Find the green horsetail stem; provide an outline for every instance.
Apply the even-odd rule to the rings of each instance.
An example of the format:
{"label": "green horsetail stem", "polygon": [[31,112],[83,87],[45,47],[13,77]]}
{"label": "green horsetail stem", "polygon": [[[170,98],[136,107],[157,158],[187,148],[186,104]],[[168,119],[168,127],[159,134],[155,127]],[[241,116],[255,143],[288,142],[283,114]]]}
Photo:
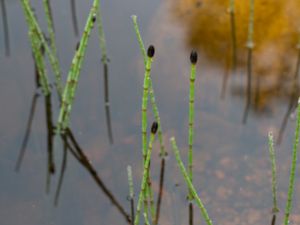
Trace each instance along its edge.
{"label": "green horsetail stem", "polygon": [[176,160],[179,167],[188,187],[191,191],[191,193],[193,196],[193,198],[198,206],[200,210],[201,214],[205,220],[208,225],[213,225],[212,222],[212,221],[209,216],[206,209],[203,204],[202,201],[198,195],[191,181],[183,163],[180,156],[178,147],[177,146],[176,141],[174,137],[171,137],[170,141],[171,141],[172,148],[175,155]]}
{"label": "green horsetail stem", "polygon": [[[156,103],[155,96],[153,88],[151,76],[149,82],[149,89],[150,99],[152,107],[155,120],[157,121],[159,125],[158,130],[158,137],[160,145],[160,156],[165,157],[167,154],[165,150],[165,147],[163,139],[163,135],[160,117],[159,115],[159,111]],[[146,52],[142,38],[140,33],[139,28],[137,21],[137,17],[136,15],[132,15],[131,17],[134,25],[134,28],[139,45],[141,53],[143,57],[144,62],[144,66],[146,66],[147,55]]]}
{"label": "green horsetail stem", "polygon": [[272,132],[269,132],[268,137],[269,151],[270,159],[272,166],[272,189],[273,203],[273,207],[272,212],[275,213],[279,212],[279,210],[277,204],[277,184],[276,173],[277,175],[276,168],[276,162],[274,146],[273,136]]}
{"label": "green horsetail stem", "polygon": [[72,61],[71,67],[68,74],[67,83],[64,89],[63,94],[61,107],[58,120],[57,128],[57,132],[60,133],[64,131],[68,127],[69,123],[69,119],[74,98],[79,78],[80,70],[83,60],[87,46],[90,34],[95,22],[96,18],[96,14],[99,4],[99,0],[94,0],[92,7],[88,16],[87,20],[80,43],[78,49],[75,54]]}
{"label": "green horsetail stem", "polygon": [[144,78],[143,87],[142,107],[142,142],[143,158],[144,162],[146,160],[147,150],[147,107],[148,103],[149,85],[150,75],[151,71],[151,67],[153,59],[154,53],[155,53],[155,49],[153,45],[150,45],[147,52],[147,58],[146,62]]}
{"label": "green horsetail stem", "polygon": [[128,165],[127,168],[128,183],[129,187],[129,196],[131,212],[131,224],[133,225],[134,223],[134,194],[133,180],[132,175],[132,169],[130,165]]}
{"label": "green horsetail stem", "polygon": [[289,184],[287,200],[285,212],[284,223],[286,225],[290,224],[289,223],[289,218],[292,207],[293,194],[295,186],[295,176],[297,160],[298,148],[299,141],[300,121],[300,99],[298,99],[297,113],[297,117],[296,124],[294,140],[293,145],[292,158],[292,162],[290,170]]}
{"label": "green horsetail stem", "polygon": [[[147,152],[147,107],[148,103],[149,87],[149,83],[151,70],[151,66],[155,52],[155,50],[154,46],[150,45],[147,52],[147,60],[145,68],[144,82],[143,87],[142,108],[142,134],[143,158],[143,162],[145,163]],[[148,190],[152,187],[148,186],[151,184],[150,178],[148,173],[147,180],[147,187],[145,188],[144,199],[144,203],[145,211],[148,212],[148,195],[150,195],[150,190]]]}
{"label": "green horsetail stem", "polygon": [[[60,70],[59,62],[58,58],[56,45],[56,41],[54,29],[53,18],[51,10],[51,8],[49,0],[43,0],[44,11],[45,11],[48,29],[48,33],[50,38],[50,43],[51,49],[53,53],[54,57],[56,57],[57,65],[59,72]],[[55,73],[55,84],[57,91],[59,97],[61,98],[62,94],[62,82],[61,78],[60,73]]]}
{"label": "green horsetail stem", "polygon": [[143,213],[144,218],[145,222],[146,225],[150,225],[147,215],[147,213]]}
{"label": "green horsetail stem", "polygon": [[248,35],[247,42],[246,46],[248,50],[247,59],[247,99],[244,111],[243,119],[243,123],[246,123],[250,106],[251,104],[251,93],[252,73],[252,53],[254,46],[253,38],[254,28],[254,0],[250,0],[249,20],[248,29]]}
{"label": "green horsetail stem", "polygon": [[37,37],[38,37],[41,43],[45,49],[45,51],[48,56],[50,63],[55,75],[61,79],[61,72],[58,65],[58,60],[55,56],[50,49],[39,25],[34,15],[34,13],[30,4],[28,0],[21,0],[21,3],[29,29],[30,29],[31,26],[33,30],[37,33]]}
{"label": "green horsetail stem", "polygon": [[[188,156],[188,165],[189,177],[192,183],[193,179],[193,149],[194,129],[194,113],[195,103],[194,105],[195,99],[195,89],[196,69],[196,65],[198,56],[196,51],[193,50],[190,55],[191,68],[190,77],[190,84],[189,103],[189,134],[188,143],[189,147]],[[189,196],[190,200],[192,200],[192,196],[190,193]]]}
{"label": "green horsetail stem", "polygon": [[[141,210],[142,203],[144,199],[145,193],[147,186],[147,178],[149,173],[148,172],[150,168],[150,162],[152,150],[152,146],[155,139],[155,135],[157,131],[158,127],[158,123],[157,122],[153,122],[151,129],[150,138],[147,151],[146,158],[143,165],[143,176],[142,178],[141,187],[138,200],[136,213],[134,221],[134,225],[138,225],[139,223],[139,218]],[[144,210],[146,214],[146,218],[147,216],[147,212],[148,211]]]}
{"label": "green horsetail stem", "polygon": [[43,53],[43,46],[37,37],[35,30],[31,29],[30,28],[29,35],[32,49],[35,62],[38,72],[38,74],[42,90],[43,95],[45,96],[49,96],[51,92],[47,74],[44,58]]}

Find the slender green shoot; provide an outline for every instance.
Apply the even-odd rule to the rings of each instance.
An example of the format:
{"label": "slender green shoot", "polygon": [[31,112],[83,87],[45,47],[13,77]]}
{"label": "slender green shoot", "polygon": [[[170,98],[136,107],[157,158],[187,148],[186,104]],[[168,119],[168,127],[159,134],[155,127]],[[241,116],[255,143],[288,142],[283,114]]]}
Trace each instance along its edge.
{"label": "slender green shoot", "polygon": [[[190,80],[190,84],[189,103],[189,134],[188,143],[189,147],[188,156],[188,165],[189,177],[192,182],[193,180],[193,154],[194,124],[194,112],[195,104],[194,106],[195,98],[195,89],[196,69],[196,65],[198,56],[196,51],[192,51],[190,57],[191,65]],[[192,201],[192,197],[190,193],[189,198]]]}
{"label": "slender green shoot", "polygon": [[131,224],[133,225],[134,221],[134,192],[133,182],[132,173],[132,169],[130,165],[128,165],[127,168],[128,181],[129,187],[129,196],[131,212]]}
{"label": "slender green shoot", "polygon": [[89,14],[87,20],[82,37],[80,41],[78,49],[75,54],[69,72],[66,85],[63,92],[62,102],[58,120],[57,127],[57,133],[62,133],[69,125],[69,120],[72,106],[79,78],[80,71],[87,46],[90,34],[93,27],[96,19],[96,15],[99,3],[99,0],[94,0],[94,1]]}
{"label": "slender green shoot", "polygon": [[51,92],[47,74],[43,53],[43,46],[42,44],[37,37],[35,30],[31,29],[30,28],[29,35],[34,58],[38,72],[40,82],[42,90],[44,96],[46,96],[50,95],[50,91]]}
{"label": "slender green shoot", "polygon": [[45,52],[48,56],[51,66],[53,70],[56,75],[56,77],[61,77],[61,72],[58,65],[58,60],[53,53],[49,47],[47,42],[39,25],[33,11],[31,6],[28,0],[21,0],[21,3],[29,29],[33,29],[34,31],[37,35],[37,37],[43,46],[45,50]]}
{"label": "slender green shoot", "polygon": [[[56,59],[57,67],[60,72],[61,70],[59,64],[58,56],[57,54],[56,41],[54,29],[53,18],[50,4],[49,0],[43,0],[43,4],[47,22],[48,29],[48,33],[50,38],[50,45],[53,55]],[[59,98],[60,97],[62,96],[62,82],[60,73],[56,73],[55,76],[55,84]]]}
{"label": "slender green shoot", "polygon": [[[159,111],[156,103],[155,96],[153,88],[151,76],[149,82],[149,90],[151,105],[152,103],[153,112],[155,119],[158,123],[159,124],[158,133],[158,137],[160,145],[160,155],[161,157],[165,157],[167,154],[167,152],[165,150],[165,146],[163,140],[163,135],[160,117],[159,115]],[[140,32],[139,27],[137,21],[137,17],[136,15],[132,15],[131,17],[134,25],[134,28],[139,45],[144,61],[144,66],[146,66],[147,55],[146,52],[142,38]]]}
{"label": "slender green shoot", "polygon": [[[150,162],[152,151],[152,147],[155,139],[155,135],[157,131],[158,127],[158,123],[157,122],[153,122],[151,129],[150,139],[149,141],[148,148],[145,161],[144,160],[143,175],[141,185],[141,189],[139,195],[138,200],[136,213],[134,221],[134,225],[138,225],[139,224],[139,220],[142,204],[143,201],[145,197],[145,193],[147,186],[147,179],[149,172],[150,166]],[[147,217],[147,212],[145,209],[144,211],[146,214]]]}
{"label": "slender green shoot", "polygon": [[176,141],[174,137],[173,136],[170,140],[171,142],[172,148],[176,158],[178,164],[188,187],[190,189],[191,193],[192,194],[196,204],[197,204],[200,210],[201,214],[208,225],[213,225],[212,221],[209,216],[205,207],[197,193],[193,185],[191,180],[190,180],[188,172],[187,172],[183,163],[180,156],[178,147],[177,146]]}
{"label": "slender green shoot", "polygon": [[150,225],[148,218],[146,213],[143,213],[144,218],[145,222],[146,225]]}
{"label": "slender green shoot", "polygon": [[[195,103],[194,105],[195,99],[195,89],[196,69],[196,65],[198,56],[196,51],[193,50],[190,55],[191,68],[190,77],[190,83],[189,104],[189,129],[188,134],[189,132],[188,143],[189,148],[188,153],[188,171],[191,182],[193,182],[193,149],[194,129],[194,113]],[[189,225],[193,225],[193,206],[192,202],[190,202],[189,207]],[[191,190],[189,190],[188,198],[190,201],[193,200],[193,195],[191,194]]]}
{"label": "slender green shoot", "polygon": [[276,173],[277,175],[276,168],[276,162],[274,146],[273,136],[272,132],[269,132],[268,136],[269,152],[271,162],[272,166],[272,189],[273,203],[273,207],[272,212],[275,213],[279,212],[278,206],[277,203],[277,184]]}
{"label": "slender green shoot", "polygon": [[148,49],[147,56],[147,62],[146,62],[144,78],[143,87],[142,107],[142,142],[143,158],[144,162],[146,160],[147,150],[147,107],[148,103],[149,85],[150,75],[151,71],[151,67],[155,50],[154,46],[150,45]]}
{"label": "slender green shoot", "polygon": [[298,99],[297,114],[297,118],[295,132],[294,140],[293,145],[292,158],[292,162],[290,171],[289,184],[287,200],[285,212],[284,223],[286,225],[290,224],[289,223],[289,217],[291,212],[292,206],[293,195],[295,187],[295,176],[297,160],[298,148],[299,141],[300,121],[300,99]]}

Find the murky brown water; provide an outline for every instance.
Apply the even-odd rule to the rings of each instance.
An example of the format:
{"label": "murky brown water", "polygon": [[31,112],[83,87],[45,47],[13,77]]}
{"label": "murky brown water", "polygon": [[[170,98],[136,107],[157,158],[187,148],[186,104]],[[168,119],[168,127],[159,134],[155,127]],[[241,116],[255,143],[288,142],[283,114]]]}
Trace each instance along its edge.
{"label": "murky brown water", "polygon": [[[129,212],[128,191],[126,167],[130,164],[133,168],[135,191],[139,192],[141,175],[141,117],[140,113],[143,75],[143,65],[130,16],[136,13],[146,45],[152,44],[156,45],[156,56],[153,65],[152,79],[164,131],[164,137],[170,153],[166,165],[165,185],[160,224],[187,224],[186,186],[180,174],[169,146],[169,138],[174,135],[185,159],[184,152],[187,148],[188,118],[189,51],[195,46],[200,52],[196,84],[195,143],[195,175],[194,182],[215,224],[247,225],[270,224],[272,203],[270,164],[268,160],[267,133],[271,129],[277,136],[289,102],[291,87],[281,81],[288,80],[295,69],[297,57],[297,33],[295,19],[300,5],[293,6],[275,1],[282,10],[267,22],[272,27],[283,21],[289,25],[283,33],[278,31],[263,38],[259,32],[257,44],[259,51],[254,50],[253,75],[265,78],[261,84],[260,107],[252,107],[246,125],[241,124],[245,102],[246,72],[243,46],[247,16],[239,5],[236,13],[242,20],[243,28],[237,28],[239,40],[239,60],[237,73],[229,77],[225,98],[221,99],[223,77],[230,48],[230,40],[227,8],[218,1],[210,7],[207,0],[197,4],[193,1],[178,1],[172,5],[167,1],[102,1],[103,18],[108,50],[112,125],[115,143],[110,146],[107,134],[105,118],[101,57],[96,31],[92,32],[71,117],[71,127],[76,138],[103,181],[123,207]],[[9,30],[11,57],[5,57],[3,26],[0,35],[0,100],[1,104],[0,133],[1,156],[0,161],[0,217],[3,225],[29,224],[90,224],[126,224],[125,220],[100,189],[87,171],[69,153],[66,171],[58,206],[53,206],[55,190],[58,180],[58,173],[52,178],[50,194],[45,195],[47,167],[46,130],[44,98],[39,98],[27,151],[20,172],[15,174],[14,168],[24,134],[32,97],[34,93],[34,69],[27,34],[27,29],[19,1],[6,1]],[[67,74],[78,38],[74,35],[70,5],[69,1],[52,0],[52,3],[59,55],[63,72]],[[276,147],[278,166],[278,196],[280,209],[278,225],[284,211],[294,128],[293,120],[289,119],[283,137],[281,145]],[[78,30],[82,31],[91,1],[77,1]],[[158,156],[158,145],[156,143],[152,166],[154,190],[157,190],[160,160]],[[296,195],[291,224],[300,224],[299,203],[300,183],[296,182]],[[41,2],[33,1],[39,21],[46,28]],[[58,172],[62,158],[62,149],[59,144],[54,153]],[[195,208],[195,224],[204,224],[199,215]],[[58,114],[58,104],[53,102],[54,122]],[[213,22],[216,15],[220,15],[219,23]],[[209,32],[211,28],[216,31],[212,37]],[[282,36],[287,37],[284,42],[279,41]],[[205,12],[211,16],[207,20]]]}

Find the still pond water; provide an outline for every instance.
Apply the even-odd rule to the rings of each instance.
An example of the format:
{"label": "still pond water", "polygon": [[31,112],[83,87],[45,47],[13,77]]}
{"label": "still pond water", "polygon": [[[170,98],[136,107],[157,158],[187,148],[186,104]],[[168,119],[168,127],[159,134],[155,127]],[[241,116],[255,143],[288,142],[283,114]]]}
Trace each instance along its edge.
{"label": "still pond water", "polygon": [[[130,16],[136,14],[146,46],[153,43],[156,47],[156,55],[153,65],[152,80],[161,117],[165,140],[169,154],[166,164],[165,184],[160,223],[176,225],[187,224],[186,186],[178,169],[169,145],[169,138],[174,135],[186,161],[188,122],[189,54],[192,48],[197,48],[200,55],[197,69],[195,110],[195,124],[194,183],[215,224],[247,225],[270,224],[272,203],[270,162],[268,158],[267,135],[271,129],[276,138],[288,106],[291,87],[289,78],[295,69],[297,56],[296,44],[297,24],[292,24],[299,5],[294,6],[287,0],[285,4],[274,1],[278,13],[274,15],[271,7],[268,18],[256,19],[257,31],[256,47],[253,53],[253,72],[255,80],[260,76],[258,101],[250,109],[246,124],[242,123],[246,97],[246,59],[245,48],[248,17],[247,13],[248,5],[237,6],[237,50],[237,71],[229,76],[226,89],[222,96],[223,77],[230,72],[230,27],[227,6],[219,1],[176,1],[115,0],[101,2],[109,59],[110,103],[114,144],[110,145],[107,134],[105,117],[101,58],[96,29],[92,32],[71,117],[71,127],[78,142],[107,187],[124,208],[129,212],[128,189],[126,167],[130,164],[133,168],[135,192],[139,191],[141,175],[141,100],[143,76],[143,63]],[[69,153],[67,160],[67,165],[58,206],[54,208],[54,198],[62,156],[62,147],[56,147],[54,153],[57,172],[52,178],[49,195],[46,194],[47,164],[47,131],[45,117],[44,99],[39,97],[26,153],[20,172],[16,173],[14,169],[24,135],[32,98],[35,92],[34,67],[23,13],[18,0],[5,1],[10,41],[10,57],[5,56],[3,25],[0,26],[0,98],[1,106],[0,129],[0,218],[3,225],[29,224],[34,225],[61,225],[126,224],[124,218],[97,185],[85,168]],[[70,1],[52,0],[52,6],[60,61],[65,80],[78,38],[74,33]],[[295,120],[289,119],[280,144],[276,148],[278,167],[278,198],[280,210],[278,224],[284,212]],[[79,32],[83,29],[92,1],[75,1]],[[156,142],[152,164],[153,185],[156,194],[159,180],[159,146]],[[291,224],[300,224],[299,207],[300,182],[296,181],[296,193]],[[47,28],[42,8],[42,2],[35,0],[33,4],[42,28]],[[195,224],[204,224],[198,213],[195,213]],[[54,122],[58,114],[57,107],[53,107]],[[282,32],[271,27],[285,26]],[[268,29],[262,26],[268,24]]]}

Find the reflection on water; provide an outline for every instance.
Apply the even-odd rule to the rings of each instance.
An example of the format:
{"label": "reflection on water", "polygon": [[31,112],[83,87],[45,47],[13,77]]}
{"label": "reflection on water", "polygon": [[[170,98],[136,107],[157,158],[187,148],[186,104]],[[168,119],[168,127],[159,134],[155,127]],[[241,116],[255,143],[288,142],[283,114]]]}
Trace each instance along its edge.
{"label": "reflection on water", "polygon": [[[299,16],[300,12],[300,3],[292,0],[286,1],[281,1],[265,0],[263,1],[255,1],[254,14],[254,30],[253,39],[254,43],[253,56],[253,61],[254,89],[259,88],[259,98],[256,107],[261,109],[268,104],[271,100],[280,96],[290,96],[294,82],[293,78],[297,68],[300,28]],[[173,14],[181,24],[185,27],[186,33],[186,41],[188,46],[197,47],[211,61],[221,66],[226,69],[233,66],[232,52],[233,50],[232,25],[229,10],[229,1],[213,0],[215,1],[195,0],[177,0],[176,4],[172,4]],[[236,58],[237,60],[238,74],[242,73],[246,74],[247,56],[247,50],[249,15],[249,1],[235,1],[234,17],[235,23]],[[235,89],[235,94],[244,94],[243,88]]]}
{"label": "reflection on water", "polygon": [[[129,221],[130,204],[126,199],[128,192],[126,168],[129,163],[133,167],[134,190],[139,191],[141,174],[140,108],[142,88],[143,65],[130,18],[131,14],[137,14],[145,44],[153,43],[158,51],[153,65],[153,85],[164,129],[164,142],[168,143],[169,138],[175,134],[182,152],[182,158],[187,150],[188,112],[188,56],[192,46],[197,47],[202,54],[197,71],[195,107],[195,184],[215,224],[255,224],[274,224],[276,219],[271,216],[272,201],[267,143],[267,132],[271,129],[278,135],[281,121],[286,111],[285,106],[290,108],[287,118],[293,110],[298,94],[292,87],[297,61],[297,15],[300,3],[293,1],[274,1],[274,7],[269,7],[269,1],[256,2],[253,60],[253,77],[260,77],[259,107],[269,106],[267,117],[250,116],[246,126],[241,125],[244,102],[229,95],[224,100],[220,100],[222,77],[213,75],[224,74],[224,65],[231,75],[232,52],[228,6],[222,1],[177,1],[177,5],[168,2],[128,0],[128,1],[103,2],[103,15],[110,61],[110,100],[115,144],[109,145],[105,116],[105,92],[101,90],[106,80],[100,75],[103,71],[96,33],[92,34],[82,71],[71,119],[71,130],[58,146],[52,142],[53,125],[50,118],[57,118],[59,103],[54,96],[51,102],[36,95],[34,66],[27,36],[27,27],[18,1],[7,1],[12,54],[10,58],[4,57],[5,48],[0,44],[0,99],[1,103],[0,134],[1,155],[0,160],[0,175],[2,179],[0,194],[0,217],[5,224],[123,224]],[[155,197],[158,197],[161,165],[165,164],[164,186],[159,224],[186,224],[188,216],[186,195],[187,191],[172,154],[163,163],[159,157],[158,143],[155,143],[153,158],[151,162]],[[78,7],[73,11],[69,1],[51,0],[56,33],[59,56],[65,81],[77,41],[76,26],[71,27],[73,16],[77,13],[78,32],[82,31],[90,5],[83,1],[69,0]],[[247,30],[248,22],[248,6],[243,8],[239,0],[236,5],[237,69],[235,75],[229,77],[232,95],[244,95],[246,83],[238,75],[245,74]],[[278,167],[278,200],[281,211],[276,217],[277,225],[282,219],[286,198],[293,128],[286,118],[287,127],[281,145],[276,148]],[[26,129],[27,121],[32,131],[25,140],[26,151],[20,172],[16,175],[13,170]],[[296,200],[290,222],[298,224],[300,220],[298,215],[299,207]],[[46,25],[40,4],[36,2],[36,14],[45,30]],[[48,198],[44,192],[46,177],[50,178]],[[202,219],[195,209],[195,224],[203,224]],[[293,96],[291,107],[277,99],[289,99]],[[53,205],[53,199],[60,199],[56,209]],[[300,187],[298,182],[295,193],[299,193]],[[4,38],[0,33],[1,44]]]}

